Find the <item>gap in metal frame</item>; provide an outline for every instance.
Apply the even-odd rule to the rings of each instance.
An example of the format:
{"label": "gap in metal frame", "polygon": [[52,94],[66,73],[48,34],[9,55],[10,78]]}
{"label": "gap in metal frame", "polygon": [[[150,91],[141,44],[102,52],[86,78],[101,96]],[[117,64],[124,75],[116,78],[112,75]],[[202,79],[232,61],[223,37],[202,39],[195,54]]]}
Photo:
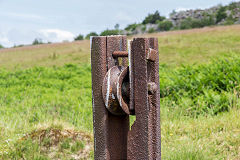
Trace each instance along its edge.
{"label": "gap in metal frame", "polygon": [[134,115],[130,115],[129,118],[130,123],[129,126],[130,127],[129,130],[131,130],[131,128],[134,123],[136,119],[136,116]]}

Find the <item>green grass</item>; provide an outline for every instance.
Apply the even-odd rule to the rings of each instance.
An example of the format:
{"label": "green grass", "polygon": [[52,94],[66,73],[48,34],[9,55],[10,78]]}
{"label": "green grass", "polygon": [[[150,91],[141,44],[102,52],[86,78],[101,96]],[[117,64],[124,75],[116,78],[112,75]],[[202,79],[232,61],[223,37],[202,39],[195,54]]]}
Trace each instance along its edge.
{"label": "green grass", "polygon": [[176,160],[181,159],[192,159],[196,160],[201,159],[207,160],[232,159],[236,159],[236,160],[240,158],[240,133],[240,119],[239,121],[240,110],[236,108],[232,109],[228,112],[223,113],[216,116],[201,116],[197,118],[193,118],[184,116],[179,116],[179,113],[168,108],[162,105],[161,113],[162,143],[162,151],[163,159],[172,159]]}
{"label": "green grass", "polygon": [[92,130],[91,90],[90,65],[79,66],[73,65],[66,65],[62,67],[43,67],[33,68],[11,72],[4,70],[0,70],[0,115],[1,113],[0,122],[0,151],[3,151],[15,144],[18,139],[22,137],[26,133],[28,133],[37,128],[41,124],[46,124],[51,125],[52,123],[63,124],[66,126],[73,127],[78,130],[84,131],[90,133]]}
{"label": "green grass", "polygon": [[23,68],[29,68],[37,66],[61,66],[67,63],[82,64],[90,63],[90,52],[89,48],[90,44],[89,41],[78,41],[76,42],[70,43],[48,44],[32,46],[20,47],[21,48],[6,49],[0,50],[0,67],[3,68],[11,69],[11,70]]}
{"label": "green grass", "polygon": [[229,58],[217,59],[208,64],[182,66],[174,69],[164,66],[160,67],[160,87],[161,103],[165,106],[175,109],[178,105],[183,115],[186,115],[196,117],[199,115],[209,114],[214,115],[226,111],[233,107],[239,106],[240,102],[239,98],[240,76],[240,59],[236,56]]}
{"label": "green grass", "polygon": [[[33,47],[2,50],[0,56],[0,159],[58,159],[73,159],[80,155],[88,154],[89,159],[93,157],[92,144],[92,125],[91,70],[89,62],[89,41],[61,44],[55,44]],[[159,35],[160,62],[161,108],[162,148],[162,159],[176,160],[183,159],[196,160],[240,159],[240,128],[239,89],[240,71],[239,67],[240,61],[239,54],[240,26],[224,27],[176,32],[171,32],[149,35]],[[70,135],[61,138],[56,143],[52,143],[54,138],[69,132],[70,130]],[[86,135],[74,140],[71,135]],[[215,57],[222,57],[217,61]],[[43,138],[38,138],[44,133]],[[214,63],[211,59],[215,59]]]}

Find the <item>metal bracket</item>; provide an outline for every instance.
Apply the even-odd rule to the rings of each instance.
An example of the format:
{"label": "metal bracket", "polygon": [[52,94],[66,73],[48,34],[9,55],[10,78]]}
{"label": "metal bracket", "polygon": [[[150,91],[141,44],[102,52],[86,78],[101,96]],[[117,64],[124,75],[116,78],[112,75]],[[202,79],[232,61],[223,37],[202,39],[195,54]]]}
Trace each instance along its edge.
{"label": "metal bracket", "polygon": [[[93,97],[93,114],[94,136],[94,151],[95,159],[150,159],[161,159],[160,118],[160,103],[159,80],[158,39],[152,38],[135,38],[129,43],[128,52],[127,51],[127,40],[126,36],[109,36],[107,37],[92,37],[91,42],[92,79]],[[130,130],[129,125],[129,115],[135,115],[136,119]]]}

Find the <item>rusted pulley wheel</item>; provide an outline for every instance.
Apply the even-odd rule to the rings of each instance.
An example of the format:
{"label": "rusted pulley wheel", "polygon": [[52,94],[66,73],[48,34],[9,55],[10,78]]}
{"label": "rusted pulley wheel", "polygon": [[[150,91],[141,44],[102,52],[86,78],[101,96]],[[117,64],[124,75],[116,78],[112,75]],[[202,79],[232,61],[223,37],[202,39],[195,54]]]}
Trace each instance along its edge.
{"label": "rusted pulley wheel", "polygon": [[104,79],[102,87],[102,93],[105,105],[109,112],[110,112],[115,115],[121,116],[122,115],[130,114],[129,109],[129,69],[128,67],[118,66],[114,66],[108,71]]}

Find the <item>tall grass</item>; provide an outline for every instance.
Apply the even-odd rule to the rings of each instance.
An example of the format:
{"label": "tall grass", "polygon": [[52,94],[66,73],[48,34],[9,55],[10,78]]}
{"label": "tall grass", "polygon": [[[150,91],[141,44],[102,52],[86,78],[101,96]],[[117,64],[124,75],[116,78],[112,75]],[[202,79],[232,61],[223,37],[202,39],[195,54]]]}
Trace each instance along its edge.
{"label": "tall grass", "polygon": [[0,152],[14,144],[15,141],[34,129],[40,124],[49,124],[57,122],[61,124],[65,124],[70,127],[88,132],[91,132],[92,128],[92,117],[91,88],[90,65],[79,66],[75,65],[66,65],[62,67],[39,67],[11,72],[4,70],[0,70],[0,146]]}
{"label": "tall grass", "polygon": [[[18,142],[20,138],[36,129],[39,124],[63,123],[78,130],[83,130],[87,132],[92,132],[91,76],[90,69],[90,65],[80,65],[69,64],[61,67],[36,67],[28,69],[12,71],[0,70],[0,133],[0,152],[8,151],[12,157],[16,157],[18,152],[10,152]],[[188,156],[188,159],[209,159],[204,154],[214,157],[212,154],[217,154],[218,157],[225,156],[218,152],[225,148],[215,149],[211,155],[207,150],[202,151],[199,147],[194,144],[197,140],[202,141],[202,138],[207,139],[212,133],[221,131],[225,127],[218,126],[222,129],[213,130],[211,123],[209,124],[199,123],[204,131],[186,127],[188,125],[194,125],[199,126],[195,123],[212,117],[224,112],[235,110],[239,107],[238,90],[240,76],[240,58],[234,57],[232,58],[216,60],[211,63],[204,65],[182,66],[174,69],[163,65],[160,66],[160,82],[162,115],[163,151],[163,156],[167,159],[184,159]],[[27,139],[20,147],[28,146],[29,152],[24,152],[25,156],[32,157],[30,153],[39,150],[35,143],[30,143]],[[180,140],[175,138],[183,138],[189,135],[195,137],[187,140]],[[171,137],[175,140],[176,144],[172,144]],[[175,147],[182,146],[178,152]],[[234,130],[240,123],[236,121],[237,126],[233,126]],[[198,117],[196,121],[191,117]],[[219,144],[212,144],[212,148]],[[222,121],[227,124],[226,118]],[[201,144],[207,148],[205,143]],[[229,140],[234,142],[234,138]],[[185,145],[183,142],[190,143]],[[175,151],[169,154],[171,150]],[[35,154],[41,157],[41,154]],[[240,144],[236,141],[236,145]],[[235,147],[233,144],[229,146]],[[3,157],[7,157],[6,153]],[[236,152],[233,157],[237,155]]]}
{"label": "tall grass", "polygon": [[170,107],[174,109],[176,106],[180,108],[184,115],[188,115],[197,116],[203,114],[208,114],[215,115],[221,112],[228,111],[230,107],[235,107],[239,106],[240,102],[239,98],[240,78],[240,59],[237,57],[231,57],[233,58],[218,59],[208,64],[200,65],[190,65],[178,67],[177,69],[169,69],[168,67],[160,66],[160,88],[161,100],[162,104]]}

